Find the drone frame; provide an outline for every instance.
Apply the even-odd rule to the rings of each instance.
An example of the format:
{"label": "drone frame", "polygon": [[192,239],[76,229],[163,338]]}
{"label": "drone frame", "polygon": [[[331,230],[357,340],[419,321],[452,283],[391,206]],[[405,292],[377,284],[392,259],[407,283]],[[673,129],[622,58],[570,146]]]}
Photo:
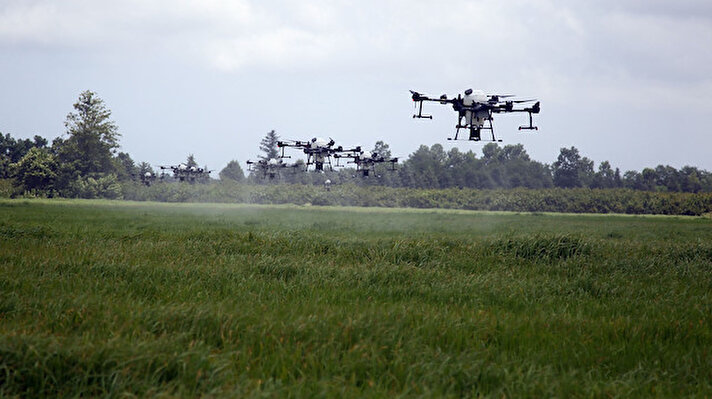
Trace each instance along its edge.
{"label": "drone frame", "polygon": [[[312,148],[310,141],[294,141],[290,142],[286,141],[278,141],[277,145],[281,150],[280,158],[291,158],[290,156],[286,156],[284,152],[286,147],[301,148],[303,152],[307,155],[307,160],[305,164],[305,171],[308,171],[310,165],[314,165],[315,171],[322,172],[324,171],[324,166],[328,165],[328,171],[333,171],[332,157],[333,155],[344,151],[342,147],[332,147],[335,143],[333,139],[330,139],[327,145],[323,147]],[[319,160],[320,157],[324,160]]]}
{"label": "drone frame", "polygon": [[[458,112],[458,120],[454,137],[448,137],[447,140],[463,140],[458,138],[461,129],[469,129],[469,135],[467,141],[503,142],[497,138],[494,131],[492,113],[527,112],[529,117],[529,125],[519,126],[518,130],[538,130],[538,127],[533,125],[533,119],[532,114],[538,114],[540,111],[540,102],[537,101],[532,107],[521,109],[514,109],[512,104],[523,102],[536,101],[534,100],[518,100],[504,101],[504,105],[500,104],[499,97],[512,97],[508,95],[496,95],[490,96],[488,103],[482,103],[475,106],[468,106],[464,105],[460,94],[455,98],[449,98],[444,94],[438,98],[430,98],[412,90],[410,90],[417,112],[412,118],[425,119],[433,119],[432,115],[423,114],[423,103],[426,101],[438,102],[441,104],[452,104],[453,109]],[[477,126],[473,123],[467,124],[461,124],[463,118],[465,118],[468,111],[472,113],[485,111],[484,110],[488,111],[488,115],[484,120],[482,126]],[[482,140],[481,133],[484,130],[489,130],[492,136],[491,140]]]}
{"label": "drone frame", "polygon": [[393,158],[387,159],[383,157],[378,157],[374,159],[373,154],[371,158],[363,159],[360,158],[361,148],[360,146],[350,150],[345,150],[346,154],[334,154],[337,161],[337,167],[346,165],[339,165],[338,160],[341,158],[349,158],[353,159],[346,164],[355,164],[357,173],[361,171],[362,177],[369,177],[371,170],[375,173],[376,164],[389,162],[392,166],[388,169],[395,171],[398,158]]}

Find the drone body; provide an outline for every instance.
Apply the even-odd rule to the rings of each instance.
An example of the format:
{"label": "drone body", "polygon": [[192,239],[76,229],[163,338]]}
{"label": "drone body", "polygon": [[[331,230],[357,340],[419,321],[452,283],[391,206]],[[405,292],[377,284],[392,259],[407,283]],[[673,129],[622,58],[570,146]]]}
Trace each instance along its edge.
{"label": "drone body", "polygon": [[144,185],[149,186],[156,180],[156,174],[152,172],[148,171],[141,175],[140,176],[141,181]]}
{"label": "drone body", "polygon": [[248,171],[253,172],[261,172],[264,178],[268,178],[269,180],[273,180],[279,176],[280,170],[290,167],[295,167],[299,165],[293,164],[291,165],[283,162],[282,158],[271,158],[269,159],[259,159],[258,161],[254,161],[248,160],[247,163],[248,167]]}
{"label": "drone body", "polygon": [[201,178],[209,178],[209,174],[213,171],[202,168],[195,166],[189,166],[184,163],[177,165],[163,165],[158,167],[162,170],[161,179],[166,177],[165,170],[171,170],[173,174],[173,177],[181,182],[190,182],[192,183]]}
{"label": "drone body", "polygon": [[315,137],[308,141],[277,141],[277,147],[282,149],[282,154],[280,158],[290,158],[284,155],[284,149],[288,147],[297,148],[301,149],[307,156],[307,158],[305,170],[309,170],[310,165],[314,165],[314,170],[323,172],[325,167],[330,171],[333,171],[332,161],[332,157],[336,154],[344,151],[342,146],[336,146],[333,139],[326,140],[322,138]]}
{"label": "drone body", "polygon": [[464,92],[464,96],[460,95],[451,99],[444,94],[438,98],[431,98],[411,90],[412,98],[418,111],[412,118],[423,118],[432,119],[432,115],[426,115],[422,113],[424,102],[428,101],[443,104],[450,104],[458,114],[458,118],[456,126],[456,132],[454,137],[447,140],[458,140],[460,129],[467,129],[469,133],[468,140],[477,141],[482,140],[481,132],[488,129],[491,133],[491,141],[502,142],[495,137],[492,121],[494,113],[503,113],[526,112],[529,116],[529,125],[520,126],[518,130],[539,130],[532,123],[532,114],[540,113],[540,102],[534,103],[531,107],[515,108],[515,104],[532,102],[537,100],[527,100],[505,99],[514,96],[508,95],[487,94],[483,91],[469,89]]}
{"label": "drone body", "polygon": [[356,165],[356,171],[361,173],[362,177],[368,177],[373,171],[374,175],[376,171],[376,165],[380,163],[390,163],[390,170],[395,170],[396,163],[398,162],[398,158],[387,158],[378,154],[379,153],[368,151],[362,151],[360,145],[354,149],[342,154],[336,154],[336,158],[349,158],[352,160],[347,163],[352,163]]}

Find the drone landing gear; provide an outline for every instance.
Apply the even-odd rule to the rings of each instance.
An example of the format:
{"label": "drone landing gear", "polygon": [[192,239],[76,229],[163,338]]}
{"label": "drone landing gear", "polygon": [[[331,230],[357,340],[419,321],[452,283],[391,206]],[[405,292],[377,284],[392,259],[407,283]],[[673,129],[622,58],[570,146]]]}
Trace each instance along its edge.
{"label": "drone landing gear", "polygon": [[490,130],[492,137],[491,142],[502,142],[502,139],[496,139],[493,128],[492,120],[493,119],[489,118],[484,120],[486,122],[482,127],[478,127],[473,125],[456,125],[456,133],[454,138],[448,138],[448,140],[458,140],[458,137],[460,129],[469,129],[469,141],[482,141],[481,134],[481,130]]}
{"label": "drone landing gear", "polygon": [[424,118],[431,119],[433,118],[432,115],[426,115],[422,114],[423,102],[424,101],[418,101],[418,113],[413,115],[413,118],[417,118],[421,119]]}
{"label": "drone landing gear", "polygon": [[537,126],[533,126],[532,116],[532,112],[529,112],[529,125],[527,126],[519,126],[519,130],[537,130],[538,132],[538,128]]}

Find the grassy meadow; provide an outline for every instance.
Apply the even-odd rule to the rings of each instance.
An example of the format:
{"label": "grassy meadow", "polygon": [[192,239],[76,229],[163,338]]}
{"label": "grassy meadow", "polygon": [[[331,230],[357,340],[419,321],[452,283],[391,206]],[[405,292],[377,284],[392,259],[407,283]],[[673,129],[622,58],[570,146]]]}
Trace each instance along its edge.
{"label": "grassy meadow", "polygon": [[365,208],[150,203],[66,200],[0,200],[0,396],[104,396],[389,397],[712,397],[712,218],[692,217],[547,214]]}

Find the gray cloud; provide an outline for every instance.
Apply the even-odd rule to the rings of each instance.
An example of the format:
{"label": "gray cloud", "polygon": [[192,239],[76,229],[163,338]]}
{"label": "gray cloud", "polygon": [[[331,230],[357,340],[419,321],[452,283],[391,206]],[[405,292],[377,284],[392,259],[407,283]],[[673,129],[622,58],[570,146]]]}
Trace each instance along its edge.
{"label": "gray cloud", "polygon": [[[1,131],[32,131],[32,124],[42,123],[14,109],[16,101],[32,102],[29,87],[62,93],[63,114],[77,92],[90,87],[113,95],[124,119],[120,124],[154,136],[162,158],[181,150],[181,142],[159,147],[169,137],[189,134],[202,124],[218,132],[236,123],[245,143],[257,142],[262,134],[276,125],[304,134],[332,129],[348,136],[362,136],[366,142],[384,138],[407,153],[416,144],[442,141],[452,125],[451,115],[445,112],[431,124],[413,124],[407,112],[409,88],[451,95],[468,87],[538,96],[545,106],[540,122],[551,129],[535,138],[520,138],[538,159],[553,160],[560,146],[587,145],[593,159],[609,159],[631,168],[654,162],[687,163],[684,155],[656,151],[653,157],[629,157],[630,149],[612,149],[610,144],[626,136],[625,146],[666,139],[684,119],[687,138],[709,145],[704,128],[711,106],[705,100],[712,87],[709,65],[712,61],[712,5],[707,1],[558,1],[496,0],[434,2],[421,0],[349,1],[135,0],[104,2],[80,0],[53,1],[38,0],[0,2],[0,47],[14,62],[0,63],[6,108]],[[220,163],[252,156],[255,149],[206,148],[200,149]],[[123,144],[141,160],[156,156],[127,131]],[[275,93],[298,91],[299,101],[287,100],[278,112],[268,112]],[[151,99],[158,102],[168,91],[173,95],[150,116],[132,105]],[[155,121],[175,120],[175,109],[183,110],[182,123],[168,126]],[[688,162],[712,167],[702,155]],[[498,121],[504,132],[517,122]],[[191,101],[191,97],[207,98],[210,105]],[[335,103],[333,96],[348,92]]]}

